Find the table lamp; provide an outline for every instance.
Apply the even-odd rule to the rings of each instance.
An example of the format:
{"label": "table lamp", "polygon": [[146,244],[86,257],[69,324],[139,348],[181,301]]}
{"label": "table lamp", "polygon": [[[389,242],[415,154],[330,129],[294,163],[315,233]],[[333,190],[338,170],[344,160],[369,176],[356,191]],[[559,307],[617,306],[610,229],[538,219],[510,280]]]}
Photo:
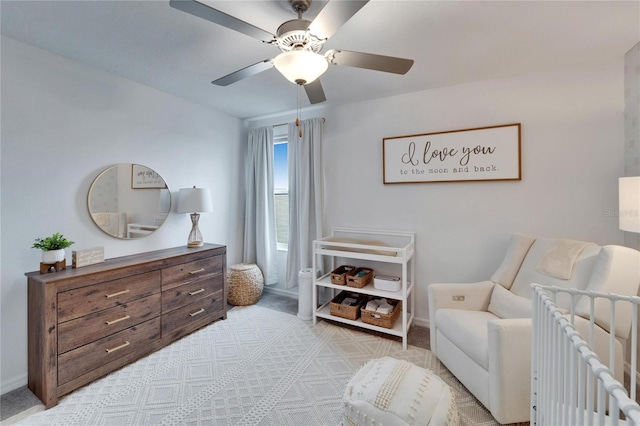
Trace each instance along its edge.
{"label": "table lamp", "polygon": [[194,188],[183,188],[179,189],[178,200],[178,205],[177,209],[178,213],[190,213],[192,224],[192,228],[188,236],[187,247],[200,247],[204,245],[202,235],[198,227],[199,213],[213,211],[212,201],[210,191],[204,188]]}
{"label": "table lamp", "polygon": [[633,177],[627,177],[619,178],[619,229],[630,232],[640,233],[640,176]]}

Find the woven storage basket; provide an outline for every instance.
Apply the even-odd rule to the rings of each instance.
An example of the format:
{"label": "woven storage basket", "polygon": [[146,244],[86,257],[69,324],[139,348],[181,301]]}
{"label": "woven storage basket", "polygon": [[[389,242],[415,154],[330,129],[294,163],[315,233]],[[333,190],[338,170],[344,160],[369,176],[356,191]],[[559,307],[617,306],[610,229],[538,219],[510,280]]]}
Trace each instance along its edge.
{"label": "woven storage basket", "polygon": [[384,314],[374,311],[367,310],[362,306],[361,313],[361,318],[363,322],[385,328],[392,328],[395,322],[399,316],[402,310],[402,301],[398,300],[388,300],[388,303],[394,306],[393,310],[388,314]]}
{"label": "woven storage basket", "polygon": [[[370,268],[364,267],[359,267],[347,272],[346,280],[347,286],[357,288],[361,288],[365,286],[371,282],[373,278],[374,274],[374,270]],[[365,275],[359,276],[361,272],[364,272]]]}
{"label": "woven storage basket", "polygon": [[[336,316],[348,319],[355,320],[360,317],[360,309],[367,300],[367,296],[363,294],[353,293],[345,291],[342,291],[330,301],[330,314]],[[354,306],[341,304],[347,296],[358,300]]]}
{"label": "woven storage basket", "polygon": [[346,285],[346,277],[347,273],[355,268],[355,266],[347,265],[342,265],[337,268],[331,272],[331,283],[339,285]]}
{"label": "woven storage basket", "polygon": [[230,266],[227,273],[228,283],[228,303],[235,306],[241,306],[254,304],[259,300],[263,290],[264,284],[264,279],[261,271],[257,265],[242,263]]}

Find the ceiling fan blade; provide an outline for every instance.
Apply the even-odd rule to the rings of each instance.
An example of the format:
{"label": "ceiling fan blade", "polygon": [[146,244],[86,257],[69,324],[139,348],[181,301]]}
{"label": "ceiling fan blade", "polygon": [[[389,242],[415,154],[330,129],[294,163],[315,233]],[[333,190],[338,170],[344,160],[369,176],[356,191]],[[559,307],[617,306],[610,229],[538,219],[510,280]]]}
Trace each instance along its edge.
{"label": "ceiling fan blade", "polygon": [[255,75],[259,73],[267,70],[273,67],[272,60],[268,59],[270,60],[265,60],[246,67],[213,81],[211,83],[220,86],[227,86],[238,81],[251,76]]}
{"label": "ceiling fan blade", "polygon": [[332,49],[326,52],[325,56],[330,64],[344,66],[348,66],[368,69],[398,74],[406,74],[411,68],[414,62],[413,60],[401,58],[379,55],[366,53]]}
{"label": "ceiling fan blade", "polygon": [[264,30],[239,19],[199,2],[195,0],[170,0],[170,6],[174,8],[228,28],[265,42],[270,42],[275,39],[274,35]]}
{"label": "ceiling fan blade", "polygon": [[313,35],[321,39],[328,39],[366,4],[369,0],[350,1],[329,1],[315,18],[309,27],[309,32]]}
{"label": "ceiling fan blade", "polygon": [[311,104],[315,104],[320,103],[326,101],[326,97],[319,79],[317,79],[312,82],[308,84],[304,85],[305,91]]}

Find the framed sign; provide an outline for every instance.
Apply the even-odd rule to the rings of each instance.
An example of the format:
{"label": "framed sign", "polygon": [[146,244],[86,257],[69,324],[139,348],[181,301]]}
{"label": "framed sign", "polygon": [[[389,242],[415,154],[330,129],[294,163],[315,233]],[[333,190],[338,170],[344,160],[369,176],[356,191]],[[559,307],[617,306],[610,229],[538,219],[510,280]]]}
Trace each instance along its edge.
{"label": "framed sign", "polygon": [[521,180],[521,123],[405,136],[383,138],[383,180],[385,184],[449,182],[462,181]]}
{"label": "framed sign", "polygon": [[86,249],[82,250],[72,251],[72,268],[78,268],[104,262],[104,247],[93,247],[95,248]]}
{"label": "framed sign", "polygon": [[134,189],[162,188],[166,188],[166,184],[162,177],[158,173],[153,170],[141,165],[137,164],[132,164],[131,184],[131,188]]}

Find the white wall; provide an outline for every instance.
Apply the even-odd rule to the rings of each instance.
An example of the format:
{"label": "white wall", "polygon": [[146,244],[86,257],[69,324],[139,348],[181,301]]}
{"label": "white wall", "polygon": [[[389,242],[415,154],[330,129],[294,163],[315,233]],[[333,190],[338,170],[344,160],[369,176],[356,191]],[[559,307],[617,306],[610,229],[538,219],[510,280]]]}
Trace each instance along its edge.
{"label": "white wall", "polygon": [[[623,176],[640,176],[640,43],[639,43],[629,50],[625,56],[625,79],[624,83],[625,87],[624,97],[625,103],[624,140],[625,167]],[[624,232],[624,241],[626,246],[640,250],[640,233]],[[631,345],[628,345],[626,360],[631,359]],[[640,338],[635,349],[640,355]],[[640,380],[640,364],[637,373]],[[640,323],[640,312],[637,319]]]}
{"label": "white wall", "polygon": [[[427,284],[435,282],[472,282],[488,279],[501,263],[510,234],[515,232],[587,240],[602,244],[620,244],[623,238],[615,218],[605,212],[617,210],[617,179],[623,172],[623,62],[622,58],[613,62],[584,64],[557,71],[483,81],[303,113],[303,118],[323,115],[326,119],[323,158],[326,183],[325,228],[348,227],[411,230],[416,233],[417,285],[416,322],[426,324],[428,319]],[[506,124],[522,122],[522,181],[511,181],[384,185],[382,175],[382,138],[387,137]],[[251,127],[282,122],[288,116],[252,121]]]}
{"label": "white wall", "polygon": [[[604,215],[617,207],[617,180],[623,169],[623,59],[613,62],[582,65],[558,71],[478,82],[337,108],[325,115],[328,124],[326,144],[326,222],[328,226],[355,226],[413,230],[416,234],[417,272],[416,317],[428,319],[427,284],[435,282],[470,282],[488,279],[502,260],[509,235],[516,231],[541,236],[558,236],[603,243],[622,243],[622,234],[617,228],[617,219]],[[382,180],[382,138],[386,137],[522,122],[522,181],[383,185]]]}
{"label": "white wall", "polygon": [[[624,174],[620,176],[640,176],[640,43],[639,43],[629,50],[625,56],[625,73],[624,80],[625,90],[624,94],[625,110],[624,133],[624,151],[625,157]],[[625,232],[625,244],[630,247],[640,250],[640,234],[637,233]]]}
{"label": "white wall", "polygon": [[[107,258],[184,245],[191,227],[188,215],[175,214],[175,202],[178,188],[195,186],[211,188],[216,212],[201,214],[200,228],[206,241],[228,245],[228,264],[240,262],[242,253],[243,205],[243,176],[241,168],[246,132],[240,120],[169,95],[120,77],[94,69],[2,36],[1,43],[2,125],[1,158],[1,291],[0,384],[3,393],[26,384],[27,376],[27,290],[25,272],[38,270],[41,252],[30,247],[36,237],[43,237],[58,231],[76,243],[67,252],[67,264],[71,265],[71,250],[103,246]],[[168,184],[174,198],[172,212],[162,228],[147,238],[126,241],[107,236],[91,221],[87,207],[87,193],[92,180],[108,166],[125,162],[143,164],[159,172]]]}

